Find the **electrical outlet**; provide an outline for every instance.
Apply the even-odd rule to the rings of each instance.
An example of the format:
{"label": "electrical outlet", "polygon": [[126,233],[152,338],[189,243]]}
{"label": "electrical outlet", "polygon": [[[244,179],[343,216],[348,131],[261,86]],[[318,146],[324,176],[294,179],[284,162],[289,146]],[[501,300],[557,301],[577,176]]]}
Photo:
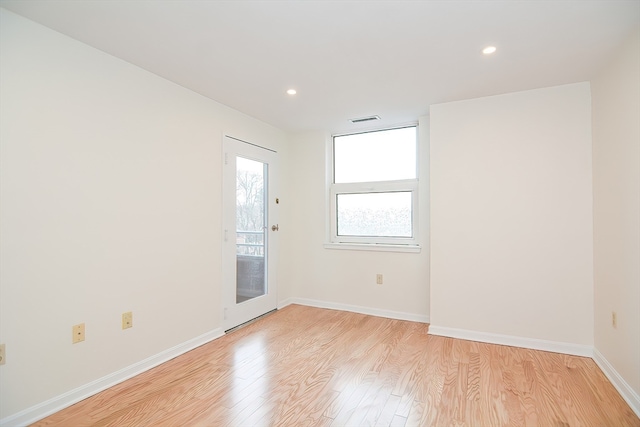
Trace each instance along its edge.
{"label": "electrical outlet", "polygon": [[614,310],[612,313],[612,326],[613,328],[617,328],[617,314]]}
{"label": "electrical outlet", "polygon": [[81,342],[85,340],[85,325],[86,324],[83,323],[75,325],[72,328],[72,343],[75,344]]}
{"label": "electrical outlet", "polygon": [[122,330],[130,328],[134,327],[133,326],[133,319],[132,312],[127,312],[122,314]]}
{"label": "electrical outlet", "polygon": [[4,365],[6,362],[6,349],[5,344],[0,344],[0,365]]}
{"label": "electrical outlet", "polygon": [[381,274],[377,274],[376,277],[376,282],[378,285],[382,285],[383,283],[383,275]]}

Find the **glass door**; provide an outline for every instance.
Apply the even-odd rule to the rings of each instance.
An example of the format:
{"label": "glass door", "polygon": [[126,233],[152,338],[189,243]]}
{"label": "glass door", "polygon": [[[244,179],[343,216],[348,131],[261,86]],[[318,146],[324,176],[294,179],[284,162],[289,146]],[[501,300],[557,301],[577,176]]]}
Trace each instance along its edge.
{"label": "glass door", "polygon": [[277,154],[273,151],[226,136],[223,145],[223,226],[224,230],[223,253],[223,327],[227,330],[250,320],[276,308],[275,263],[275,248],[277,232],[279,228],[276,220],[274,188]]}

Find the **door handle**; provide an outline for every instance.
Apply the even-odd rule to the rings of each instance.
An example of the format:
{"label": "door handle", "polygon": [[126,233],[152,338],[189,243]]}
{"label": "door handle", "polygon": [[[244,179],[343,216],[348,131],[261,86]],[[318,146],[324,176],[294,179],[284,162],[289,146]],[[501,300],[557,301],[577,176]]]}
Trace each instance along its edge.
{"label": "door handle", "polygon": [[279,231],[279,225],[277,224],[275,225],[274,225],[271,227],[272,231]]}

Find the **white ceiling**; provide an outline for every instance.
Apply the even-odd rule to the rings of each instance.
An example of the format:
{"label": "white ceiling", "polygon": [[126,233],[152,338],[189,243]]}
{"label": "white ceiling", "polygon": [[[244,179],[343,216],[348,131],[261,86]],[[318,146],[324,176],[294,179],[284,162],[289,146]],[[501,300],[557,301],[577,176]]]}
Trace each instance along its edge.
{"label": "white ceiling", "polygon": [[[640,24],[640,0],[611,0],[399,1],[216,1],[88,0],[84,1],[34,0],[28,1],[0,0],[1,6],[286,131],[320,130],[342,132],[368,125],[351,125],[347,119],[379,114],[381,127],[410,122],[427,113],[430,104],[589,80],[630,32]],[[483,56],[480,49],[491,44],[499,49],[493,56]],[[291,97],[284,92],[289,88],[298,89],[298,95]]]}

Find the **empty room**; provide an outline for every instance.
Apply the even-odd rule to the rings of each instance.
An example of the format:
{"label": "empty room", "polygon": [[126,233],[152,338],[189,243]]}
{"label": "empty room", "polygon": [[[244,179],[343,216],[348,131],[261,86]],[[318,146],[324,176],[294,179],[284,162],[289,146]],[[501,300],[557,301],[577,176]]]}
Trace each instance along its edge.
{"label": "empty room", "polygon": [[422,0],[263,0],[0,0],[0,426],[640,426],[640,0]]}

